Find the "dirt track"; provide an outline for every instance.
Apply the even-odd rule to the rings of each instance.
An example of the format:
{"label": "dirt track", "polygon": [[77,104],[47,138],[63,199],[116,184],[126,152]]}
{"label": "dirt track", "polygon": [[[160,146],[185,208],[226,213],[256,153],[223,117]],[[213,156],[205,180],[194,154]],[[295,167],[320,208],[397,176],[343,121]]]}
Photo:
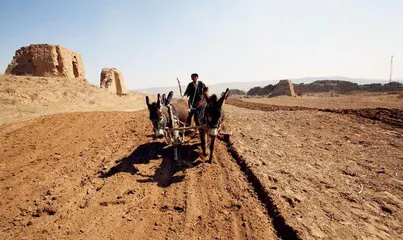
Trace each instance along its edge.
{"label": "dirt track", "polygon": [[260,203],[251,187],[223,143],[218,142],[215,164],[207,164],[201,161],[195,140],[191,140],[182,152],[182,158],[188,162],[188,168],[177,171],[172,168],[170,148],[163,150],[164,143],[152,141],[148,136],[150,129],[146,111],[131,112],[116,112],[69,113],[47,116],[12,124],[0,125],[0,239],[99,239],[103,238],[118,239],[278,239],[264,206]]}

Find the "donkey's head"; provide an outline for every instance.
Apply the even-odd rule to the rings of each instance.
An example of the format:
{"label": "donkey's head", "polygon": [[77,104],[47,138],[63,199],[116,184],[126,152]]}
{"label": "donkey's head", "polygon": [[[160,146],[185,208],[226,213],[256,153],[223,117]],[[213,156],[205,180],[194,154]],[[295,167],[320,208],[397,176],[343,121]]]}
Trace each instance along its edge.
{"label": "donkey's head", "polygon": [[218,99],[216,95],[215,94],[211,96],[207,99],[207,106],[205,110],[205,114],[207,125],[212,130],[209,135],[217,135],[217,130],[220,126],[222,124],[223,118],[223,114],[222,107],[229,94],[229,89],[227,88],[223,95]]}
{"label": "donkey's head", "polygon": [[158,93],[157,97],[157,101],[155,102],[150,103],[149,97],[147,95],[146,98],[146,103],[148,107],[149,113],[149,118],[151,121],[153,126],[153,130],[157,138],[162,138],[164,137],[165,129],[167,126],[168,118],[167,107],[166,107],[170,102],[172,98],[173,94],[172,90],[171,93],[170,91],[167,98],[164,93],[162,96]]}

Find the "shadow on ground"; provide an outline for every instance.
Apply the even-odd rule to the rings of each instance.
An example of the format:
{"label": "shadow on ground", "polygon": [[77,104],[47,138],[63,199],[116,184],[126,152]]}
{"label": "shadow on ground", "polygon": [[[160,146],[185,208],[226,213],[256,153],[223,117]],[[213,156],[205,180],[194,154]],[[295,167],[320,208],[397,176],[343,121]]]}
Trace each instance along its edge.
{"label": "shadow on ground", "polygon": [[[141,183],[152,182],[157,182],[158,186],[163,187],[167,187],[174,183],[180,182],[185,178],[184,174],[179,175],[175,173],[197,166],[203,162],[199,159],[201,154],[198,150],[199,144],[197,143],[183,145],[179,147],[180,164],[175,163],[173,159],[174,150],[171,146],[167,148],[165,143],[161,142],[153,142],[139,145],[129,156],[117,161],[117,165],[113,167],[106,173],[101,173],[101,178],[107,178],[119,173],[126,172],[133,175],[137,175],[147,178],[136,180]],[[161,163],[155,170],[154,174],[150,174],[140,173],[136,165],[139,164],[149,164],[151,160],[157,160],[163,158]]]}

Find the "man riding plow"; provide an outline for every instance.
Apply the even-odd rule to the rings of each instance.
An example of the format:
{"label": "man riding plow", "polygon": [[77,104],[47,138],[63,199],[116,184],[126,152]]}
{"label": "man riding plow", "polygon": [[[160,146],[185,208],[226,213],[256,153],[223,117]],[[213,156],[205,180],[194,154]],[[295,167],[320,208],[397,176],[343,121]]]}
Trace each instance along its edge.
{"label": "man riding plow", "polygon": [[[219,131],[223,121],[223,114],[222,107],[229,94],[229,89],[227,88],[224,94],[218,99],[216,95],[209,96],[208,89],[203,82],[198,81],[198,75],[194,72],[191,76],[192,82],[188,84],[184,96],[178,99],[172,99],[173,95],[172,90],[167,96],[158,94],[156,102],[150,103],[148,95],[146,98],[146,102],[149,112],[149,117],[153,125],[153,130],[156,138],[166,138],[167,143],[172,145],[174,149],[174,160],[176,164],[180,165],[178,150],[179,146],[184,143],[184,131],[197,129],[199,130],[202,152],[203,156],[208,156],[206,149],[206,138],[208,133],[211,139],[210,144],[210,156],[207,162],[212,163],[213,157],[215,139],[219,134],[224,135],[231,135],[226,133],[220,133]],[[191,126],[191,121],[193,117],[196,126]],[[189,97],[187,102],[182,98]]]}

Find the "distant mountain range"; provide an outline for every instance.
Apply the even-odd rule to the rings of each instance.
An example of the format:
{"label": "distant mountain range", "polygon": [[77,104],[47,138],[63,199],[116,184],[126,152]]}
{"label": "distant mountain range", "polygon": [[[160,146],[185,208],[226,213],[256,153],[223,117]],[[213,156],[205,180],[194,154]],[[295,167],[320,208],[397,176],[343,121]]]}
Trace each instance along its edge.
{"label": "distant mountain range", "polygon": [[[238,82],[220,83],[216,84],[208,85],[210,94],[221,94],[227,88],[234,89],[238,89],[242,90],[247,91],[254,87],[262,87],[266,86],[270,84],[277,84],[280,79],[278,80],[259,81],[251,82]],[[292,82],[297,84],[302,83],[311,83],[318,80],[338,80],[347,81],[359,84],[382,83],[387,83],[390,81],[383,79],[370,79],[352,78],[337,76],[331,77],[308,77],[304,78],[290,79]],[[139,92],[151,94],[163,93],[167,93],[170,91],[174,91],[174,96],[179,97],[179,92],[178,85],[174,86],[168,87],[163,87],[144,89],[133,90]],[[403,82],[403,79],[395,79],[392,81]],[[186,88],[186,85],[182,85],[182,91],[184,92]]]}

